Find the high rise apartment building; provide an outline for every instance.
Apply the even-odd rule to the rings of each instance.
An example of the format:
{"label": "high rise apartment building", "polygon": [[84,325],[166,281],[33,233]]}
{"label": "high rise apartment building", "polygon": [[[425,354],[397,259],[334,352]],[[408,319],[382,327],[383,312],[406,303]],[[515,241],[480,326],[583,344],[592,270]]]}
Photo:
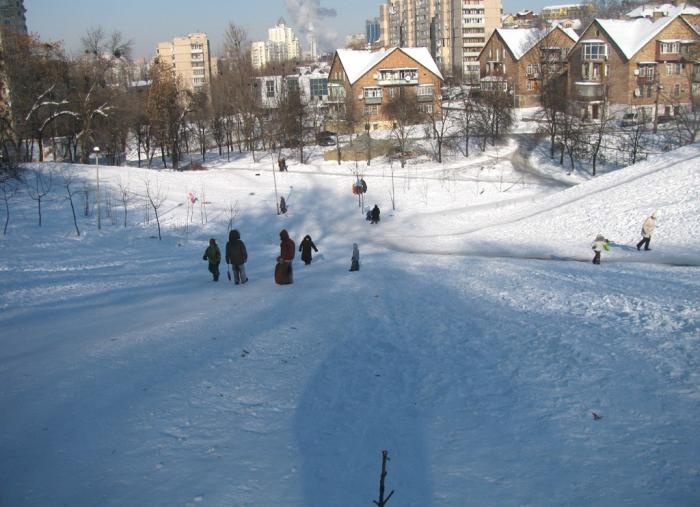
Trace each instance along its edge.
{"label": "high rise apartment building", "polygon": [[380,40],[380,22],[378,17],[374,18],[366,21],[366,39],[368,44],[373,44]]}
{"label": "high rise apartment building", "polygon": [[27,33],[26,19],[25,14],[26,11],[23,0],[0,0],[0,24],[5,28],[10,28],[21,33]]}
{"label": "high rise apartment building", "polygon": [[213,70],[209,43],[206,33],[194,33],[183,37],[176,37],[172,41],[159,43],[156,50],[157,57],[163,62],[170,65],[175,76],[181,79],[184,85],[190,90],[197,91],[205,89],[210,82]]}
{"label": "high rise apartment building", "polygon": [[292,28],[287,25],[283,18],[280,18],[276,26],[268,29],[268,41],[254,41],[251,46],[251,55],[252,63],[254,68],[261,68],[273,63],[278,63],[286,61],[298,59],[301,55],[300,43]]}
{"label": "high rise apartment building", "polygon": [[386,47],[426,47],[444,74],[470,81],[479,82],[479,68],[478,55],[493,31],[501,25],[501,0],[388,0],[386,4],[381,5],[379,20],[382,44]]}

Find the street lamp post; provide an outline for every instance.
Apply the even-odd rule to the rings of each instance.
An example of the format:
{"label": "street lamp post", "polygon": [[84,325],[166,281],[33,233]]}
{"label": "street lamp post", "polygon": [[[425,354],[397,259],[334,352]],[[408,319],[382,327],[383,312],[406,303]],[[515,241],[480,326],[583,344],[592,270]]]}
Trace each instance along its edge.
{"label": "street lamp post", "polygon": [[99,156],[100,148],[96,146],[92,149],[95,154],[96,170],[96,189],[97,211],[97,216],[98,230],[101,230],[101,221],[100,198],[100,189],[99,166]]}

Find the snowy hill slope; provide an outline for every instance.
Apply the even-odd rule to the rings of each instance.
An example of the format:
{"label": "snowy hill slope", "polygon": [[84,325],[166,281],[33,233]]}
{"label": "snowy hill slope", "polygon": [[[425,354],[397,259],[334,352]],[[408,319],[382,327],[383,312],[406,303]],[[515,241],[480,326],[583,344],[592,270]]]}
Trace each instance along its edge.
{"label": "snowy hill slope", "polygon": [[[367,204],[380,203],[383,222],[370,227],[349,191],[354,168],[316,161],[275,176],[279,192],[288,197],[290,213],[276,216],[270,160],[215,161],[212,171],[193,173],[102,167],[103,187],[112,191],[114,224],[107,217],[97,232],[94,215],[80,218],[81,237],[75,236],[69,209],[57,186],[46,205],[43,227],[37,227],[36,203],[24,197],[13,202],[10,232],[0,243],[0,506],[69,505],[358,506],[376,501],[382,448],[390,452],[387,489],[396,491],[389,506],[697,505],[700,500],[700,436],[700,277],[698,146],[692,146],[558,192],[521,178],[505,159],[486,176],[480,162],[395,169],[395,211],[390,210],[391,167],[380,162],[362,171],[369,185]],[[249,284],[211,283],[201,256],[210,235],[224,245],[230,206],[237,209],[234,221],[249,249]],[[276,287],[271,276],[282,226],[298,241],[309,232],[320,249],[309,267],[295,260],[295,284]],[[155,226],[139,200],[131,203],[126,229],[116,199],[118,181],[143,195],[145,178],[164,189],[163,241],[154,240]],[[642,220],[656,208],[660,219],[650,253],[633,250]],[[599,267],[590,265],[590,240],[600,231],[615,243]],[[210,204],[188,221],[184,199],[190,190]],[[94,167],[45,164],[40,170],[65,168],[93,182]],[[352,242],[360,243],[362,270],[348,273]]]}

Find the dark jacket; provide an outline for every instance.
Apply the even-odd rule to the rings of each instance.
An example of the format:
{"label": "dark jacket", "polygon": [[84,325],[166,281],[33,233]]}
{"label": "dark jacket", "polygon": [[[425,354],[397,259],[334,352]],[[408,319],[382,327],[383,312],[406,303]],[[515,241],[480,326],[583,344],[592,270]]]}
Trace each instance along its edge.
{"label": "dark jacket", "polygon": [[225,259],[227,264],[231,264],[237,266],[244,264],[247,260],[247,251],[244,243],[240,238],[240,234],[238,230],[234,229],[229,232],[229,239],[226,245],[225,252]]}
{"label": "dark jacket", "polygon": [[280,255],[284,261],[290,262],[294,259],[295,253],[295,245],[294,241],[290,238],[288,233],[286,229],[283,229],[280,233],[280,237],[281,241],[280,246]]}
{"label": "dark jacket", "polygon": [[371,212],[371,217],[372,221],[378,222],[380,219],[380,210],[378,206],[376,205],[375,205]]}
{"label": "dark jacket", "polygon": [[300,244],[299,251],[301,251],[301,259],[305,262],[310,262],[312,259],[312,254],[311,252],[312,248],[315,252],[319,252],[317,248],[309,235],[306,235]]}
{"label": "dark jacket", "polygon": [[218,245],[212,241],[206,250],[203,256],[203,260],[208,260],[209,264],[216,265],[220,265],[221,255]]}

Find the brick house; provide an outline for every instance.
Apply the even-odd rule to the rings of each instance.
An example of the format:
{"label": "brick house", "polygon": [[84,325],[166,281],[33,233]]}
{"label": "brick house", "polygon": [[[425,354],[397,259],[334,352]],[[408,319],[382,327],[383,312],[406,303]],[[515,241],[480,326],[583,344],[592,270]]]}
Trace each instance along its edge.
{"label": "brick house", "polygon": [[482,92],[501,90],[513,94],[513,107],[533,107],[539,105],[539,94],[543,80],[558,78],[565,75],[567,70],[567,54],[579,38],[573,30],[556,25],[545,30],[534,28],[500,29],[495,30],[479,56],[481,75],[480,85]]}
{"label": "brick house", "polygon": [[443,77],[426,47],[381,49],[377,51],[364,51],[337,49],[331,64],[328,84],[329,104],[339,115],[346,105],[346,99],[352,101],[362,119],[361,128],[381,129],[390,128],[392,123],[385,111],[384,106],[401,91],[407,91],[409,97],[415,97],[419,110],[427,113],[439,110],[441,103],[440,93]]}
{"label": "brick house", "polygon": [[585,119],[600,119],[606,109],[612,114],[627,111],[641,111],[648,119],[663,114],[671,114],[690,104],[693,96],[697,95],[700,78],[698,71],[700,35],[696,27],[698,16],[685,14],[684,6],[671,8],[667,16],[626,20],[594,20],[583,33],[569,55],[568,93],[580,116]]}

